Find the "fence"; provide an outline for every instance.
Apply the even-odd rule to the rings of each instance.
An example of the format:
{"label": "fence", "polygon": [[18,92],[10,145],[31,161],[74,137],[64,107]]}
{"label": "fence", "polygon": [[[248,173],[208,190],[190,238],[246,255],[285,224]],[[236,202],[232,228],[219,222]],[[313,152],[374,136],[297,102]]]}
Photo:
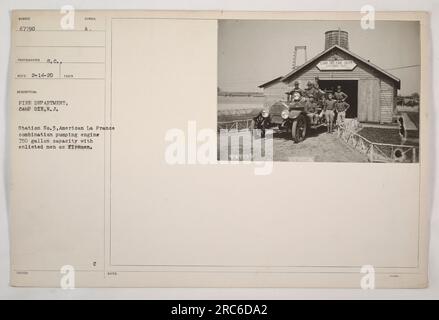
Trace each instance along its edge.
{"label": "fence", "polygon": [[245,119],[243,120],[229,121],[223,122],[219,122],[217,123],[217,127],[218,131],[222,129],[231,130],[240,130],[249,129],[252,122],[252,119]]}
{"label": "fence", "polygon": [[413,163],[418,162],[418,152],[417,147],[406,145],[398,145],[372,142],[357,133],[345,128],[339,127],[337,133],[339,138],[352,148],[362,153],[367,156],[370,162],[400,162]]}
{"label": "fence", "polygon": [[[372,142],[362,136],[354,131],[357,126],[357,123],[350,123],[348,127],[339,127],[337,131],[337,136],[350,147],[358,151],[367,156],[368,160],[371,162],[397,162],[414,163],[418,162],[418,147],[407,145],[400,145],[381,143]],[[222,129],[239,131],[242,130],[249,129],[253,119],[245,119],[241,120],[222,122],[218,122],[218,131]]]}

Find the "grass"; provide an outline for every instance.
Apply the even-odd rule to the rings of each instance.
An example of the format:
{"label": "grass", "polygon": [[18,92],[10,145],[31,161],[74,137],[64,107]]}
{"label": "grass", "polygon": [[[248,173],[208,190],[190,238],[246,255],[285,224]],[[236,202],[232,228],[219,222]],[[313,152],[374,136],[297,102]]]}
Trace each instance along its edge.
{"label": "grass", "polygon": [[403,143],[399,134],[399,129],[381,128],[369,127],[365,127],[357,133],[372,142],[379,143],[393,144],[398,145],[402,145]]}
{"label": "grass", "polygon": [[417,112],[408,112],[406,113],[407,115],[410,119],[416,126],[419,130],[419,113]]}
{"label": "grass", "polygon": [[253,109],[249,109],[227,110],[223,110],[218,112],[217,119],[218,122],[225,122],[243,120],[249,119],[254,117],[260,112],[261,108],[254,108]]}

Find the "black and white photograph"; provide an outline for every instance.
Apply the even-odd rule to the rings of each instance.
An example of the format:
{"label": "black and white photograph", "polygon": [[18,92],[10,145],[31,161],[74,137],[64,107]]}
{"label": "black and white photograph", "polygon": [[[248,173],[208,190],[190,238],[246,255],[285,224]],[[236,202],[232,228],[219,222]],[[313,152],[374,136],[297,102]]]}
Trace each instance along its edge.
{"label": "black and white photograph", "polygon": [[[365,28],[360,21],[221,20],[218,27],[218,102],[217,117],[219,141],[218,156],[219,160],[255,160],[255,141],[264,148],[268,139],[274,161],[417,163],[419,159],[420,55],[420,27],[418,21],[375,21],[373,27]],[[252,137],[242,140],[238,148],[229,148],[230,141],[239,141],[236,136]],[[245,146],[246,141],[253,141],[251,146]]]}

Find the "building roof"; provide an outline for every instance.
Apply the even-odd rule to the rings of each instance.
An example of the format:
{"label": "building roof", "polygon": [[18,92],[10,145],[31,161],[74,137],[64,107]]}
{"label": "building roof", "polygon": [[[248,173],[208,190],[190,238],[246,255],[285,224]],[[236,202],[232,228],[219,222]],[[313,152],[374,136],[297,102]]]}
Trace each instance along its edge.
{"label": "building roof", "polygon": [[397,83],[397,88],[400,89],[400,79],[381,68],[348,50],[337,45],[335,45],[317,55],[300,66],[279,79],[279,77],[265,83],[258,87],[262,88],[266,87],[273,83],[280,81],[286,81],[292,77],[293,75],[302,70],[326,54],[333,50],[338,49],[347,54],[376,70],[380,73],[384,75],[392,80]]}
{"label": "building roof", "polygon": [[259,88],[263,88],[275,83],[283,79],[284,77],[285,76],[280,76],[276,78],[269,81],[258,86]]}

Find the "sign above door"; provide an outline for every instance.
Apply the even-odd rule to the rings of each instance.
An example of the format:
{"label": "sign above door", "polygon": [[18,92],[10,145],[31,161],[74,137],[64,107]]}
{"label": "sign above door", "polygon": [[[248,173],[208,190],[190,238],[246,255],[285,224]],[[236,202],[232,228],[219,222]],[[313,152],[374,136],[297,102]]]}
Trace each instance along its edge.
{"label": "sign above door", "polygon": [[325,61],[321,61],[317,64],[317,68],[322,71],[339,70],[353,70],[356,66],[357,64],[352,60],[323,60]]}

